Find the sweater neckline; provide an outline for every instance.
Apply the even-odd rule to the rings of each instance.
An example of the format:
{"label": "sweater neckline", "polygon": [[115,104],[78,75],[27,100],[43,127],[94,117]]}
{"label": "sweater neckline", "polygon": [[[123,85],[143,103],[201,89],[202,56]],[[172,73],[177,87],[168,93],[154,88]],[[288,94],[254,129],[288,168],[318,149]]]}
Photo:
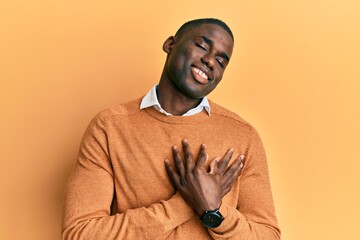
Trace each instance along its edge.
{"label": "sweater neckline", "polygon": [[164,115],[166,114],[161,113],[153,107],[149,107],[144,109],[147,114],[156,119],[163,122],[175,124],[179,124],[183,123],[184,124],[189,123],[200,122],[209,119],[210,116],[208,114],[204,109],[201,112],[194,115],[188,116],[173,116],[175,115],[168,116]]}

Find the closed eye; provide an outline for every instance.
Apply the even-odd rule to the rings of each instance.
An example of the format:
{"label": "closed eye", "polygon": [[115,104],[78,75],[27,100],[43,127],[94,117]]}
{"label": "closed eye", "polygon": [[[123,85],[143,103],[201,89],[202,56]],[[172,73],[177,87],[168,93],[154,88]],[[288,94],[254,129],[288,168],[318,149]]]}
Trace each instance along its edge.
{"label": "closed eye", "polygon": [[200,44],[195,42],[195,45],[205,51],[207,51],[207,48]]}
{"label": "closed eye", "polygon": [[222,63],[222,59],[216,58],[217,63],[219,64],[221,68],[225,68],[225,66],[223,62]]}

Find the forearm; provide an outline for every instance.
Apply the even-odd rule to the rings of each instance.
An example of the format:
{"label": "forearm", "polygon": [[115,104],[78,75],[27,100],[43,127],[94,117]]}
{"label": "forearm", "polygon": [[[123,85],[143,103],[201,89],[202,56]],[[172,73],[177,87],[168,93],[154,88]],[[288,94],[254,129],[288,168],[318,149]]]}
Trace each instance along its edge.
{"label": "forearm", "polygon": [[[243,171],[240,176],[237,183],[233,187],[232,191],[225,198],[224,204],[220,207],[220,212],[224,215],[225,219],[219,227],[214,229],[209,229],[209,234],[215,239],[233,239],[246,240],[250,239],[257,240],[276,240],[280,239],[280,230],[278,225],[273,202],[266,158],[263,146],[259,136],[256,131],[253,131],[252,138],[245,159],[245,165]],[[230,200],[237,199],[237,201],[230,204]]]}
{"label": "forearm", "polygon": [[[73,208],[77,206],[67,206],[65,202],[65,209],[62,240],[73,239],[94,239],[99,240],[104,239],[108,240],[117,239],[165,239],[171,232],[175,228],[194,216],[194,211],[188,207],[180,195],[176,194],[168,200],[153,204],[149,207],[145,207],[134,209],[130,209],[123,213],[119,213],[110,216],[109,211],[100,210],[95,212],[87,213],[84,211],[81,213]],[[78,212],[74,216],[72,212]]]}
{"label": "forearm", "polygon": [[268,218],[261,222],[257,222],[250,220],[238,210],[230,207],[226,204],[222,204],[220,211],[225,218],[221,225],[218,228],[208,229],[209,234],[211,235],[213,239],[246,240],[252,239],[255,240],[280,240],[280,232],[277,226],[276,220],[270,220],[273,218]]}

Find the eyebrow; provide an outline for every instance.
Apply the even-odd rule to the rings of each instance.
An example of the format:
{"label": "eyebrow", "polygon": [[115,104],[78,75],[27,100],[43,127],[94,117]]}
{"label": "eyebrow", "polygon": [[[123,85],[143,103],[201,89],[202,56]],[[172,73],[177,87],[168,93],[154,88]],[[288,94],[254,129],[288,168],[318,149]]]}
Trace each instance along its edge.
{"label": "eyebrow", "polygon": [[[205,36],[199,36],[209,45],[214,45],[214,42],[210,39]],[[221,54],[222,59],[223,58],[228,62],[229,62],[229,58],[227,54],[223,51]]]}

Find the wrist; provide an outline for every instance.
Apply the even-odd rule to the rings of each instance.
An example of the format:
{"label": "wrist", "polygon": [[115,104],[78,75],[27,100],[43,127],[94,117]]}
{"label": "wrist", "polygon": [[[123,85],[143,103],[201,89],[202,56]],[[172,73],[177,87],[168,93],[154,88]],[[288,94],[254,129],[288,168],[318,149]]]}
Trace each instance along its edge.
{"label": "wrist", "polygon": [[206,211],[211,211],[217,209],[219,209],[221,207],[222,201],[218,202],[220,203],[207,204],[206,206],[202,206],[198,208],[195,209],[195,210],[197,214],[200,218],[203,216]]}

